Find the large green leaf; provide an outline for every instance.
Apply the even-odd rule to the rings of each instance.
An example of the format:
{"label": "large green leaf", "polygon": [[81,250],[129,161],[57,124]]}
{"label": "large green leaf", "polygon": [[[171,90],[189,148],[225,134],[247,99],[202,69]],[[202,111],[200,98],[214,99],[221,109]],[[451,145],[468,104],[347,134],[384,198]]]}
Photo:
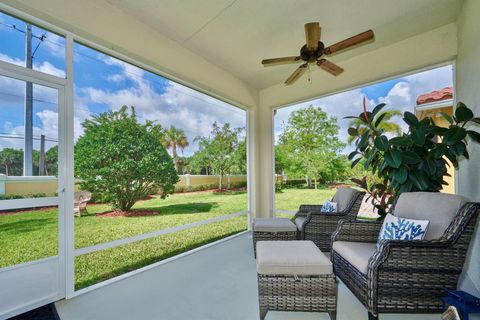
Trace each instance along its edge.
{"label": "large green leaf", "polygon": [[438,144],[436,147],[431,150],[431,152],[432,156],[436,159],[438,159],[444,156],[447,151],[447,146],[443,144]]}
{"label": "large green leaf", "polygon": [[386,136],[382,135],[382,136],[376,138],[374,142],[375,147],[379,150],[382,151],[387,151],[387,150],[389,146],[388,139]]}
{"label": "large green leaf", "polygon": [[413,142],[412,141],[409,137],[404,136],[402,137],[395,137],[389,140],[390,144],[397,146],[403,147],[407,147],[412,146]]}
{"label": "large green leaf", "polygon": [[419,146],[423,146],[425,142],[426,138],[426,130],[422,129],[416,129],[418,130],[414,130],[411,134],[411,138],[413,142],[413,144]]}
{"label": "large green leaf", "polygon": [[424,191],[428,190],[429,186],[428,179],[422,172],[416,171],[411,171],[409,177],[409,178],[412,182],[418,189],[420,191]]}
{"label": "large green leaf", "polygon": [[387,116],[387,113],[382,113],[375,121],[374,126],[377,127],[381,124],[382,120]]}
{"label": "large green leaf", "polygon": [[385,153],[384,158],[385,156],[385,160],[389,166],[395,168],[399,168],[401,164],[402,160],[402,156],[401,152],[395,149],[393,149]]}
{"label": "large green leaf", "polygon": [[354,160],[351,165],[351,168],[354,168],[362,158],[358,158]]}
{"label": "large green leaf", "polygon": [[462,156],[464,153],[466,149],[466,146],[464,142],[460,142],[454,145],[450,146],[450,149],[453,154],[454,155],[458,157]]}
{"label": "large green leaf", "polygon": [[362,150],[367,146],[369,137],[370,137],[370,133],[371,132],[367,131],[366,132],[362,134],[361,138],[358,144],[358,149]]}
{"label": "large green leaf", "polygon": [[417,126],[419,122],[417,117],[412,113],[407,111],[407,112],[404,113],[404,117],[403,119],[408,125],[412,127],[416,127]]}
{"label": "large green leaf", "polygon": [[429,129],[429,132],[435,135],[442,135],[449,129],[447,128],[437,126],[434,126]]}
{"label": "large green leaf", "polygon": [[374,118],[378,112],[380,112],[386,105],[385,103],[381,103],[379,104],[373,109],[371,115],[372,113],[372,118]]}
{"label": "large green leaf", "polygon": [[358,130],[356,128],[350,127],[347,131],[350,136],[358,136],[359,134]]}
{"label": "large green leaf", "polygon": [[352,160],[355,156],[359,154],[359,152],[355,151],[351,152],[348,156],[348,160]]}
{"label": "large green leaf", "polygon": [[402,166],[401,167],[392,171],[393,176],[397,181],[399,184],[403,184],[407,179],[408,177],[408,172],[406,168]]}
{"label": "large green leaf", "polygon": [[457,105],[455,112],[455,116],[457,120],[457,121],[462,122],[471,120],[474,116],[473,112],[464,104],[462,102],[458,102]]}
{"label": "large green leaf", "polygon": [[430,159],[426,159],[428,160],[424,161],[424,168],[427,174],[432,175],[436,174],[437,168],[435,164],[435,161],[434,161]]}
{"label": "large green leaf", "polygon": [[404,162],[408,164],[417,164],[422,161],[422,158],[416,153],[412,151],[403,151],[401,154],[403,161]]}
{"label": "large green leaf", "polygon": [[467,133],[466,129],[463,128],[458,126],[451,126],[445,133],[443,137],[443,143],[447,144],[448,145],[452,145],[457,143],[461,141],[466,137]]}
{"label": "large green leaf", "polygon": [[400,185],[398,189],[398,193],[401,193],[408,192],[412,191],[413,185],[412,181],[409,179],[404,183]]}
{"label": "large green leaf", "polygon": [[470,138],[474,141],[478,143],[480,143],[480,133],[477,132],[472,130],[467,130],[467,133]]}

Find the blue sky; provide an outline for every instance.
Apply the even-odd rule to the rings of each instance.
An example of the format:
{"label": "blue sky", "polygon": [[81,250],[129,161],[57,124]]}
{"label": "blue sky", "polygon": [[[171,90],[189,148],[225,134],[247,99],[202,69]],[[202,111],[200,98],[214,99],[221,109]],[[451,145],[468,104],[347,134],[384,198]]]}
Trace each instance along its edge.
{"label": "blue sky", "polygon": [[[235,127],[246,127],[246,112],[228,104],[106,55],[79,44],[75,44],[74,49],[75,98],[74,105],[75,140],[83,134],[81,123],[93,115],[110,110],[116,110],[123,105],[134,106],[141,121],[153,120],[165,127],[172,125],[184,129],[191,144],[183,153],[188,156],[198,149],[193,140],[197,136],[205,136],[209,134],[214,120],[222,124],[228,122]],[[348,121],[342,120],[343,116],[360,113],[363,96],[367,98],[370,108],[381,101],[387,103],[388,107],[403,110],[413,110],[416,97],[420,94],[452,85],[452,66],[448,66],[391,80],[361,88],[279,109],[275,118],[275,135],[278,137],[291,112],[311,105],[319,106],[333,116],[337,117],[341,127],[340,138],[346,141]],[[0,135],[23,136],[24,83],[16,80],[0,77]],[[44,135],[52,140],[58,139],[58,111],[56,91],[35,85],[34,90],[34,137]],[[38,37],[45,34],[46,38],[39,46],[34,56],[34,69],[61,77],[65,76],[65,40],[61,37],[33,26],[33,34]],[[25,65],[25,54],[24,33],[18,30],[25,30],[25,24],[21,21],[0,13],[0,60],[21,65]],[[21,148],[23,143],[22,139],[8,139],[0,137],[0,149],[7,147]],[[39,39],[34,39],[33,48],[39,43]],[[39,142],[35,140],[34,147],[38,149]],[[56,144],[48,141],[47,148]]]}
{"label": "blue sky", "polygon": [[[342,117],[353,115],[358,115],[362,111],[363,97],[367,98],[367,106],[370,110],[379,103],[387,103],[386,109],[394,109],[413,112],[415,106],[416,98],[421,94],[440,89],[448,86],[452,86],[453,80],[453,70],[451,65],[437,68],[385,81],[360,88],[297,104],[283,108],[277,110],[274,127],[276,140],[278,138],[287,122],[291,112],[311,105],[320,107],[330,115],[336,117],[340,127],[339,136],[342,141],[346,142],[348,135],[347,131],[349,121]],[[346,153],[352,150],[352,146],[347,145],[343,152]],[[400,117],[396,120],[406,128]]]}
{"label": "blue sky", "polygon": [[[74,117],[74,134],[76,139],[83,134],[82,122],[92,116],[106,111],[119,109],[122,105],[135,106],[140,121],[153,120],[165,127],[174,126],[184,129],[191,145],[184,151],[184,155],[191,155],[198,148],[193,141],[196,136],[205,136],[209,134],[215,121],[221,124],[228,122],[235,127],[246,127],[246,112],[216,99],[96,51],[80,44],[76,43],[74,47],[74,79],[75,86]],[[21,137],[24,133],[24,83],[16,80],[0,77],[0,134]],[[52,140],[58,139],[58,111],[56,91],[44,87],[34,86],[34,136],[39,137],[41,133]],[[61,37],[33,26],[33,34],[38,37],[46,34],[46,39],[40,45],[34,55],[34,69],[61,77],[65,77],[65,40]],[[25,66],[25,23],[19,20],[0,13],[0,60]],[[0,149],[7,147],[22,148],[23,143],[22,139],[0,138]],[[41,41],[33,39],[33,49]],[[39,142],[35,139],[34,148],[39,149]],[[47,148],[54,146],[55,142],[47,142]]]}

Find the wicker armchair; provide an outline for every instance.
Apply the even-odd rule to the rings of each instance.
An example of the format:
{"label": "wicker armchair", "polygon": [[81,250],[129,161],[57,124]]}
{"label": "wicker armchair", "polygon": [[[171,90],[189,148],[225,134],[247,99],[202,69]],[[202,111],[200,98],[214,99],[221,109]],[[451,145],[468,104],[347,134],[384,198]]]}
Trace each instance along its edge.
{"label": "wicker armchair", "polygon": [[343,220],[355,220],[365,193],[351,188],[339,188],[332,200],[337,203],[338,212],[334,213],[330,213],[322,212],[322,205],[301,205],[293,220],[296,225],[299,232],[299,239],[313,241],[321,251],[329,252],[331,248],[331,235],[336,230],[338,221]]}
{"label": "wicker armchair", "polygon": [[[480,208],[480,203],[469,203],[464,197],[437,193],[404,193],[399,198],[394,213],[400,216],[408,218],[406,211],[408,207],[418,219],[420,215],[431,221],[424,240],[407,241],[382,240],[377,244],[377,240],[382,224],[378,222],[340,221],[337,229],[332,236],[333,245],[331,257],[336,274],[368,310],[369,319],[378,319],[378,313],[439,313],[443,312],[441,299],[445,294],[444,288],[455,289],[463,267]],[[424,210],[429,206],[431,210]]]}

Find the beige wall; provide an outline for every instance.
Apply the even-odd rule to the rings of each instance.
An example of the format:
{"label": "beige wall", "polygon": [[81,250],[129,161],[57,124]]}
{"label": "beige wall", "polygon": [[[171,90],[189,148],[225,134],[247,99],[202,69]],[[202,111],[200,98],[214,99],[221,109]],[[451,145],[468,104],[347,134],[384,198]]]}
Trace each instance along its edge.
{"label": "beige wall", "polygon": [[17,181],[11,182],[9,181],[5,183],[5,195],[22,195],[31,194],[44,193],[48,195],[54,195],[57,191],[58,185],[56,180],[52,180],[48,181]]}
{"label": "beige wall", "polygon": [[[480,78],[480,20],[478,16],[480,12],[480,1],[476,0],[466,0],[462,12],[458,20],[458,54],[456,68],[456,100],[464,102],[468,106],[473,109],[476,115],[480,114],[480,92],[479,88]],[[474,201],[480,201],[480,145],[471,143],[469,147],[470,156],[471,160],[461,162],[457,180],[459,193],[468,197]],[[480,295],[480,218],[477,222],[476,232],[473,244],[470,248],[470,255],[466,267],[466,276],[461,286],[468,291],[472,291],[478,295]]]}
{"label": "beige wall", "polygon": [[[1,180],[0,183],[5,184],[5,195],[22,195],[40,193],[44,193],[51,196],[57,192],[58,184],[56,178],[45,177],[43,180],[35,176],[33,180],[28,177],[7,177],[6,180]],[[216,175],[190,175],[190,186],[209,185],[219,184],[220,176]],[[247,182],[247,175],[230,175],[230,183]],[[184,175],[179,175],[180,181],[174,186],[179,187],[187,187],[187,177]],[[224,187],[226,187],[228,183],[228,176],[224,176],[223,181]],[[79,190],[78,182],[75,189]]]}
{"label": "beige wall", "polygon": [[[441,112],[445,113],[451,116],[452,114],[453,106],[431,109],[416,112],[416,116],[420,119],[425,119],[423,118],[429,117],[433,119],[437,125],[443,127],[448,127],[450,124],[444,117],[440,115],[440,111]],[[455,187],[455,176],[456,172],[452,164],[449,160],[445,158],[448,164],[447,173],[450,174],[450,177],[447,176],[443,179],[449,184],[443,187],[442,192],[453,194],[456,192]]]}

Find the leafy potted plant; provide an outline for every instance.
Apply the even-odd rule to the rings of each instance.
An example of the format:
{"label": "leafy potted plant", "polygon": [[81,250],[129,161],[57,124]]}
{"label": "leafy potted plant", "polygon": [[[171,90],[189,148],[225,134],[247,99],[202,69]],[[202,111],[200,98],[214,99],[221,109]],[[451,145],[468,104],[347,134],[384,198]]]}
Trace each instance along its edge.
{"label": "leafy potted plant", "polygon": [[480,133],[471,129],[470,124],[480,124],[480,117],[475,117],[473,113],[462,101],[457,104],[454,116],[450,116],[444,113],[441,114],[450,124],[448,128],[437,126],[432,118],[427,118],[420,120],[411,112],[404,112],[403,119],[410,129],[397,137],[388,137],[382,128],[383,116],[377,116],[386,105],[382,103],[376,106],[371,112],[367,111],[364,99],[364,111],[358,116],[351,116],[345,118],[356,119],[364,124],[361,130],[351,127],[347,131],[355,140],[356,151],[351,152],[348,157],[352,162],[352,168],[360,163],[375,176],[380,179],[380,183],[368,184],[366,177],[362,180],[356,179],[351,180],[356,183],[370,194],[372,201],[379,211],[380,219],[384,217],[387,207],[393,202],[393,198],[404,192],[424,191],[433,192],[439,192],[446,183],[443,178],[448,175],[447,168],[448,164],[447,159],[451,162],[455,169],[457,169],[461,158],[470,159],[467,147],[469,140],[480,144]]}

